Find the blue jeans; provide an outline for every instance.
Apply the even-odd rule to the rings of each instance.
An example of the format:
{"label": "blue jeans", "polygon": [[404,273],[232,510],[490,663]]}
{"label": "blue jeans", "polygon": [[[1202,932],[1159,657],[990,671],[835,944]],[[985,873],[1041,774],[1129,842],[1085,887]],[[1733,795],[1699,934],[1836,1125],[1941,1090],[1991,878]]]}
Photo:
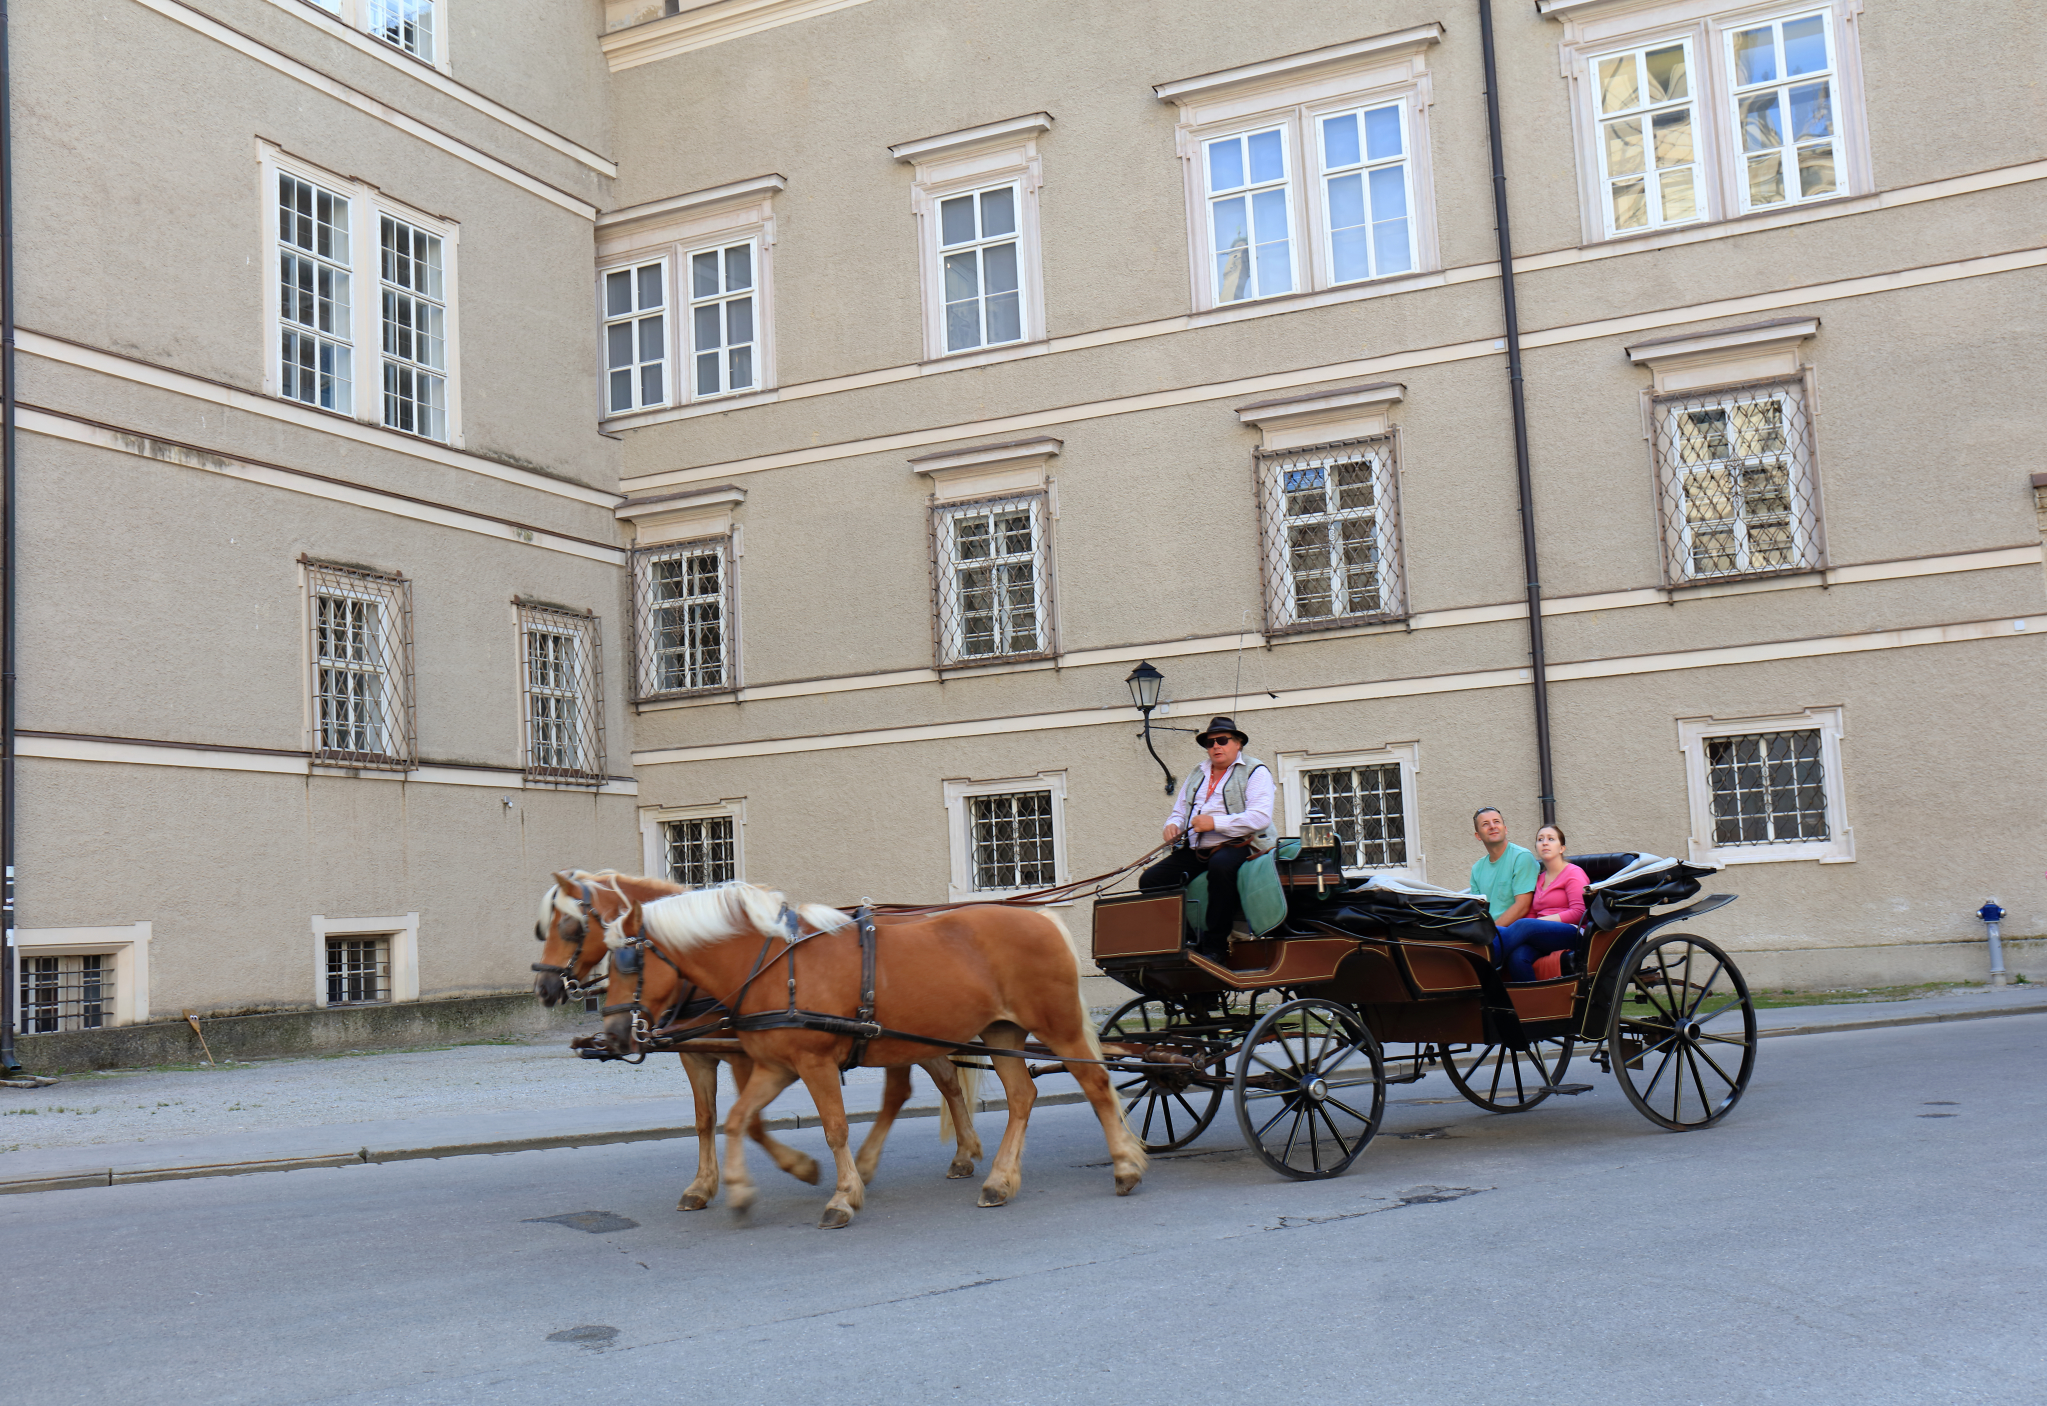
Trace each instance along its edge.
{"label": "blue jeans", "polygon": [[1580,940],[1580,930],[1571,924],[1535,918],[1523,918],[1498,931],[1494,954],[1512,981],[1534,981],[1533,963],[1539,957],[1550,953],[1574,948]]}

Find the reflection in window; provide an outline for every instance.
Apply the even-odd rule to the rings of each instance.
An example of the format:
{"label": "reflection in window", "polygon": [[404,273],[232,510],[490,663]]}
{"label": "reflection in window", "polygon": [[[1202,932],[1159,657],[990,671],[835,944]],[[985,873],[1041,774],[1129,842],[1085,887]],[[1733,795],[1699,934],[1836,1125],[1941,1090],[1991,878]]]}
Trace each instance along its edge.
{"label": "reflection in window", "polygon": [[1832,52],[1825,16],[1811,15],[1736,31],[1730,38],[1735,123],[1743,162],[1740,185],[1748,208],[1762,208],[1838,193]]}
{"label": "reflection in window", "polygon": [[1687,44],[1677,43],[1606,57],[1594,64],[1604,214],[1610,233],[1691,222],[1704,214],[1695,107]]}
{"label": "reflection in window", "polygon": [[1215,280],[1215,299],[1219,304],[1291,292],[1295,285],[1291,248],[1285,129],[1276,128],[1206,142],[1204,151]]}
{"label": "reflection in window", "polygon": [[1390,105],[1360,112],[1324,117],[1320,122],[1331,283],[1341,283],[1405,272],[1413,268],[1408,179],[1402,107]]}

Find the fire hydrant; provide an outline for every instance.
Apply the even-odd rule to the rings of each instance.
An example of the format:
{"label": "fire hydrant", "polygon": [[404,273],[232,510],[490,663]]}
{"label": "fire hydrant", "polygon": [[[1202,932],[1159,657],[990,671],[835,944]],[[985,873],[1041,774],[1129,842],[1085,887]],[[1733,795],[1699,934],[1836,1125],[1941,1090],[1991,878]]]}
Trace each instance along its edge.
{"label": "fire hydrant", "polygon": [[1998,987],[2009,983],[2009,978],[2005,970],[2001,942],[2000,923],[2005,913],[1992,897],[1978,910],[1976,916],[1986,924],[1991,966],[1991,984]]}

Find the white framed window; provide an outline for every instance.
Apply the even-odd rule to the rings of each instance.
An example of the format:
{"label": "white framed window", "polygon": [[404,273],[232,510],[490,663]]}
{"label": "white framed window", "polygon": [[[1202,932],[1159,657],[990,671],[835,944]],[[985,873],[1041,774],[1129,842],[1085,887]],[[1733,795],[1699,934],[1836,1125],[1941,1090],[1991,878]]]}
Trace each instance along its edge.
{"label": "white framed window", "polygon": [[757,389],[756,355],[758,338],[757,283],[758,249],[753,240],[688,252],[683,258],[689,280],[691,396],[700,399]]}
{"label": "white framed window", "polygon": [[1653,398],[1654,439],[1664,523],[1666,580],[1672,584],[1810,570],[1822,564],[1819,504],[1804,380],[1793,379],[1700,390]]}
{"label": "white framed window", "polygon": [[1318,814],[1331,823],[1342,851],[1342,864],[1346,875],[1396,874],[1419,880],[1425,879],[1417,806],[1418,744],[1409,742],[1361,751],[1320,754],[1303,752],[1278,754],[1276,762],[1287,834],[1298,835],[1310,816]]}
{"label": "white framed window", "polygon": [[302,561],[307,585],[310,693],[311,751],[315,763],[340,767],[407,770],[414,759],[410,584],[402,575],[374,573],[357,567]]}
{"label": "white framed window", "polygon": [[1041,170],[1036,138],[1052,126],[1049,114],[1038,113],[890,147],[897,160],[914,165],[911,206],[918,233],[927,358],[970,353],[1044,339],[1039,229]]}
{"label": "white framed window", "polygon": [[950,780],[943,783],[951,840],[950,900],[1018,893],[1066,882],[1068,874],[1064,833],[1065,771],[1045,771],[1031,777],[983,781]]}
{"label": "white framed window", "polygon": [[1255,460],[1264,528],[1268,634],[1334,627],[1401,616],[1405,610],[1399,523],[1396,436],[1391,432],[1358,440],[1257,452]]}
{"label": "white framed window", "polygon": [[317,1008],[409,1002],[419,999],[418,912],[386,917],[332,918],[315,914],[311,919],[314,1003]]}
{"label": "white framed window", "polygon": [[456,228],[452,223],[398,206],[368,185],[319,172],[265,144],[261,163],[277,274],[266,295],[273,335],[264,386],[269,393],[391,429],[460,446],[454,307]]}
{"label": "white framed window", "polygon": [[520,638],[524,770],[529,781],[602,786],[605,772],[600,628],[595,616],[526,602],[515,602]]}
{"label": "white framed window", "polygon": [[744,798],[731,798],[701,805],[650,807],[641,809],[644,871],[682,885],[703,886],[743,879]]}
{"label": "white framed window", "polygon": [[438,68],[447,68],[442,53],[442,0],[313,0],[320,6],[350,25],[406,54]]}
{"label": "white framed window", "polygon": [[1654,6],[1551,6],[1565,16],[1564,67],[1579,92],[1573,109],[1585,189],[1587,239],[1611,238],[1780,209],[1871,189],[1859,65],[1853,33],[1860,0],[1738,8],[1727,0],[1665,0]]}
{"label": "white framed window", "polygon": [[638,548],[632,552],[637,701],[736,689],[736,594],[733,574],[734,540],[729,534]]}
{"label": "white framed window", "polygon": [[1442,36],[1434,24],[1155,87],[1156,94],[1180,108],[1179,149],[1186,165],[1196,309],[1220,308],[1287,294],[1312,292],[1434,268],[1437,256],[1427,154],[1430,81],[1424,55]]}
{"label": "white framed window", "polygon": [[17,991],[21,994],[16,1033],[31,1034],[114,1027],[145,1022],[150,1015],[148,961],[152,924],[146,921],[109,927],[58,929],[20,929],[16,931]]}
{"label": "white framed window", "polygon": [[1047,495],[1033,493],[964,503],[937,503],[932,509],[940,666],[944,667],[1040,656],[1055,652],[1052,624]]}
{"label": "white framed window", "polygon": [[1782,716],[1732,719],[1698,718],[1678,720],[1679,743],[1686,771],[1691,818],[1690,857],[1698,861],[1717,864],[1812,860],[1828,864],[1854,861],[1853,835],[1846,818],[1840,744],[1844,734],[1844,708],[1824,706]]}
{"label": "white framed window", "polygon": [[600,279],[604,310],[606,413],[616,414],[667,404],[670,354],[666,287],[668,280],[665,260],[607,270]]}

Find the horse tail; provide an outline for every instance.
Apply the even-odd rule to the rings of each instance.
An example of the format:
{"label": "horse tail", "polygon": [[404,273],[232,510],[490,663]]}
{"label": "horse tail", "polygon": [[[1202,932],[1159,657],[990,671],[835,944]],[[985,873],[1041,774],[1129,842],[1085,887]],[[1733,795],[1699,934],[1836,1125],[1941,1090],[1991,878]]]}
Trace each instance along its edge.
{"label": "horse tail", "polygon": [[[977,1067],[955,1065],[963,1101],[971,1116],[977,1096],[980,1071]],[[952,1116],[950,1102],[941,1098],[938,1130],[941,1141],[958,1142],[958,1131]]]}
{"label": "horse tail", "polygon": [[1075,990],[1079,1016],[1079,1025],[1087,1045],[1089,1057],[1098,1060],[1103,1056],[1091,1013],[1080,991],[1079,976],[1081,961],[1079,946],[1071,931],[1059,916],[1045,909],[1039,909],[1038,914],[1052,924],[1064,941],[1075,962]]}

